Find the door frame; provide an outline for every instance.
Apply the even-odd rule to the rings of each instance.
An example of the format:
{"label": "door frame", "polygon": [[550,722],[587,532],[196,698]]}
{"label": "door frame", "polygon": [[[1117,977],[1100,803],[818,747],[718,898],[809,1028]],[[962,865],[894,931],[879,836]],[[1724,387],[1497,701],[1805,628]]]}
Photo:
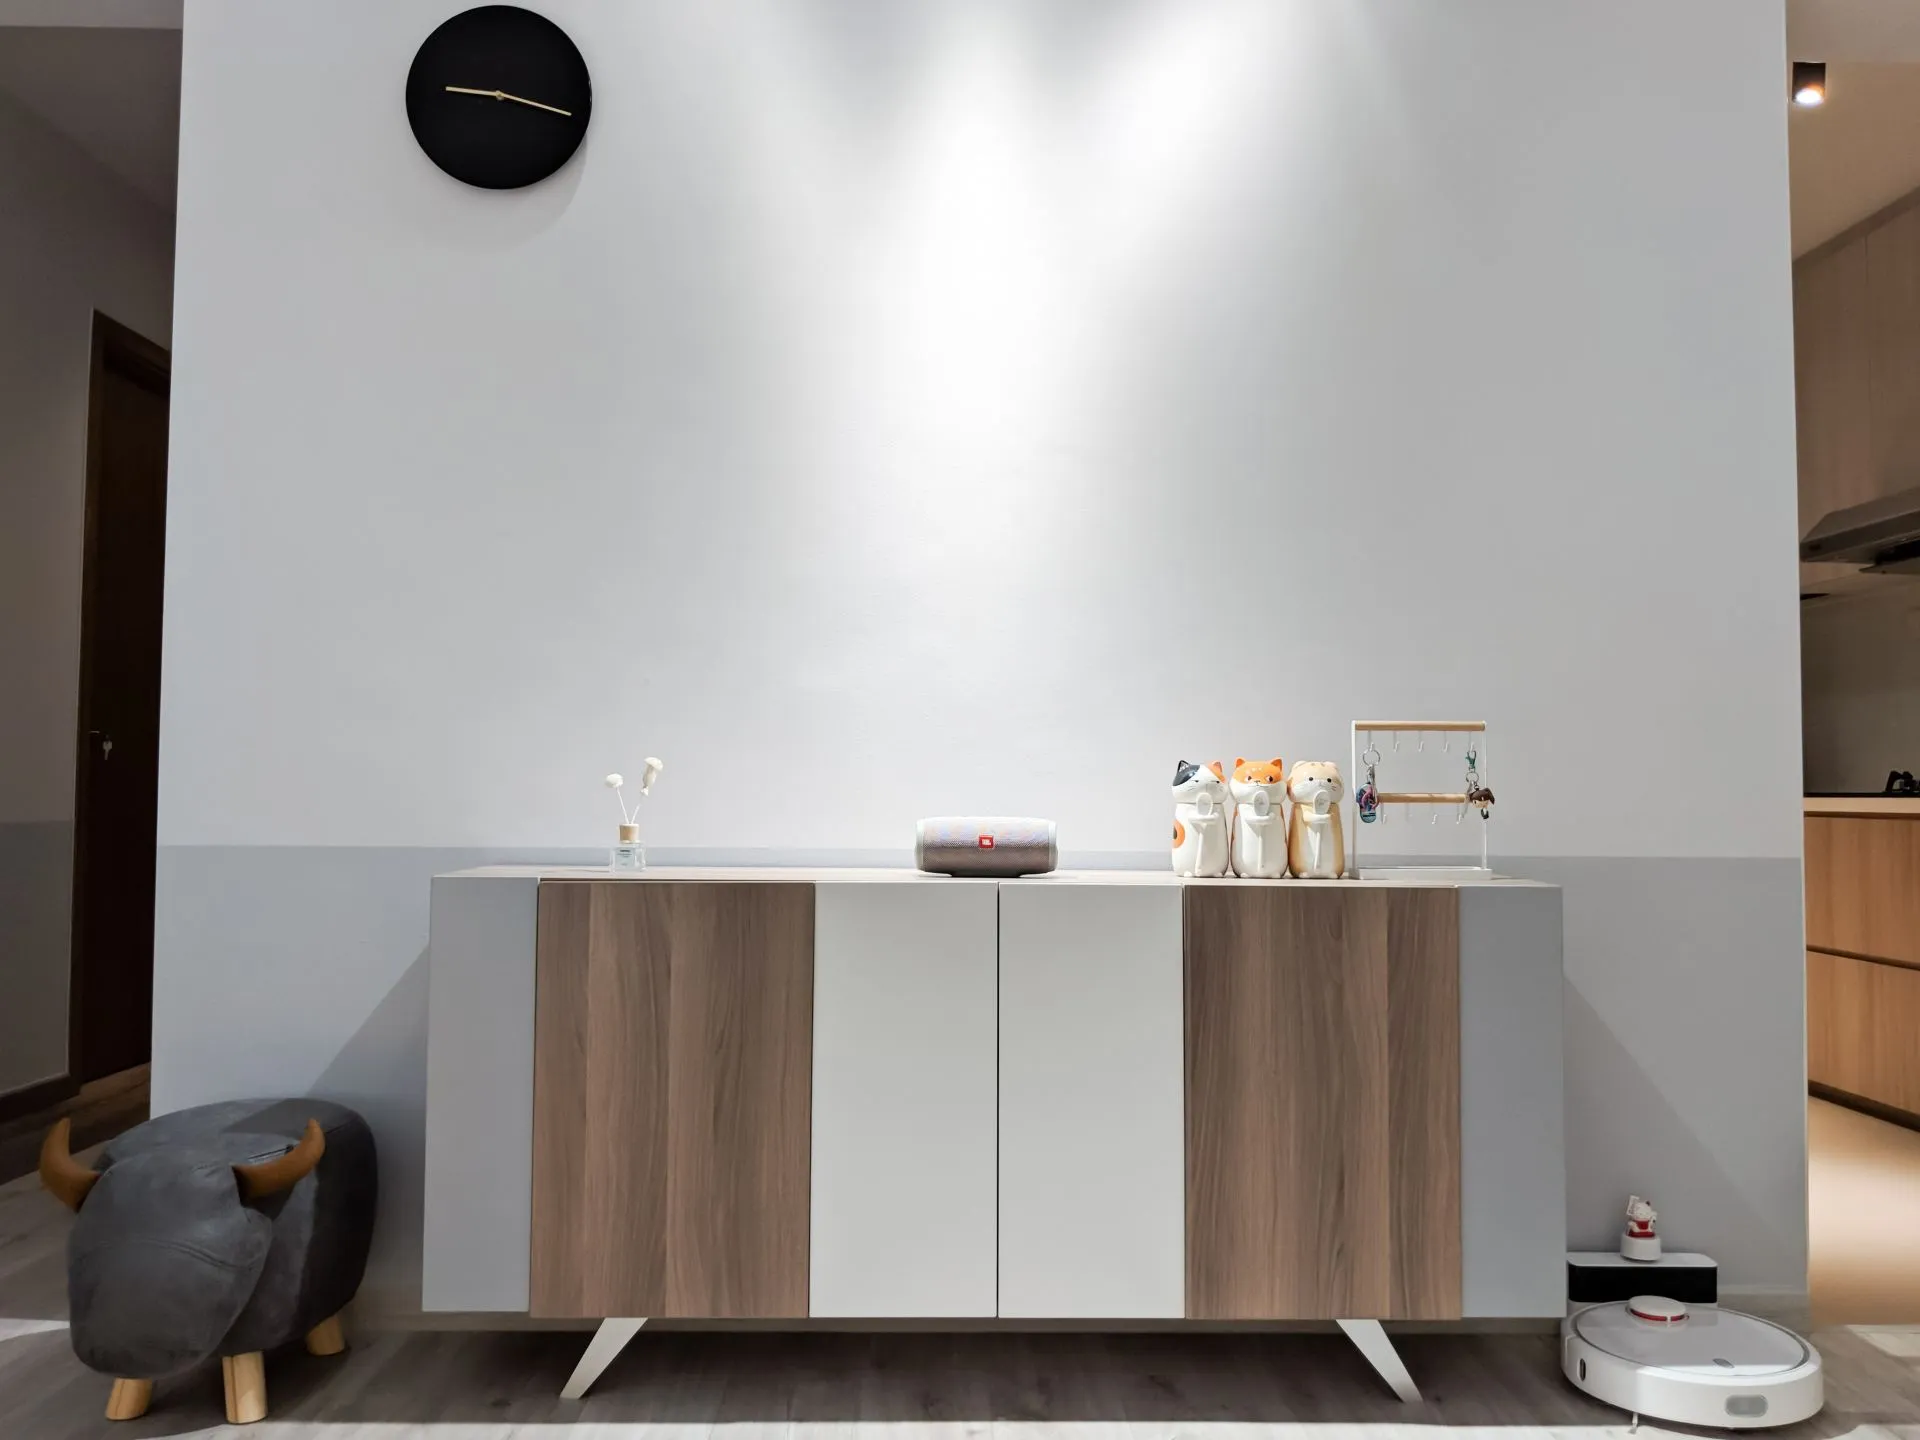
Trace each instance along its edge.
{"label": "door frame", "polygon": [[74,820],[69,949],[67,1084],[78,1087],[84,1053],[86,911],[90,877],[87,871],[89,848],[85,843],[88,811],[88,723],[92,702],[92,663],[98,628],[97,565],[100,490],[104,479],[105,376],[112,371],[167,400],[170,396],[171,364],[169,351],[127,326],[96,310],[92,316],[83,534],[80,659],[75,724]]}

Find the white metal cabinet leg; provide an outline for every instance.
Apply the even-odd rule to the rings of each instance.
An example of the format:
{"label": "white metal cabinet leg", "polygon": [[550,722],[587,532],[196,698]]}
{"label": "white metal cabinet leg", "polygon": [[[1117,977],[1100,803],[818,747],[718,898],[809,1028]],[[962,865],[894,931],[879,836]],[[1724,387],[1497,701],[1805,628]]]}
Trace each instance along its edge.
{"label": "white metal cabinet leg", "polygon": [[645,1324],[646,1318],[604,1318],[561,1392],[561,1399],[579,1400]]}
{"label": "white metal cabinet leg", "polygon": [[1380,1323],[1375,1320],[1342,1320],[1338,1321],[1339,1326],[1402,1402],[1419,1403],[1422,1397]]}

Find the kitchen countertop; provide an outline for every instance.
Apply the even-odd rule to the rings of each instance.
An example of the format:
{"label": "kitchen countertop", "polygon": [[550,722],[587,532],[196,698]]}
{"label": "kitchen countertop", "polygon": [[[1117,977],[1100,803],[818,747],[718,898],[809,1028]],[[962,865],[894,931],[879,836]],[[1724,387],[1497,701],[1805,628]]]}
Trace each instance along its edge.
{"label": "kitchen countertop", "polygon": [[1804,814],[1811,816],[1840,816],[1865,818],[1908,817],[1920,818],[1920,796],[1874,794],[1870,795],[1837,795],[1805,796],[1803,802]]}

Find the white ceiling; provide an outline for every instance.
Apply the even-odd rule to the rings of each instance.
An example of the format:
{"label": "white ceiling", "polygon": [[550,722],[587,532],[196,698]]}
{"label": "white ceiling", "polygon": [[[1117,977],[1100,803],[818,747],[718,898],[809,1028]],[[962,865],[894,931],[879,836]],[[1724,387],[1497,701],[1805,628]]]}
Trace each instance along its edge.
{"label": "white ceiling", "polygon": [[1792,250],[1797,256],[1920,186],[1920,64],[1856,64],[1828,62],[1828,103],[1816,109],[1790,108],[1788,133],[1791,171]]}
{"label": "white ceiling", "polygon": [[175,207],[180,99],[181,33],[179,29],[0,25],[0,89],[68,137],[152,201],[171,212]]}
{"label": "white ceiling", "polygon": [[1873,63],[1920,62],[1920,4],[1913,0],[1787,0],[1788,47],[1793,56],[1800,59]]}

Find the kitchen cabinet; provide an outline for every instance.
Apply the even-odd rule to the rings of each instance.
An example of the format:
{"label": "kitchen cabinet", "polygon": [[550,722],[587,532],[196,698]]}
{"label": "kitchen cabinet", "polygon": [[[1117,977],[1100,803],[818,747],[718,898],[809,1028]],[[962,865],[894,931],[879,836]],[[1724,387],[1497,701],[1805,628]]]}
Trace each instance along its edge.
{"label": "kitchen cabinet", "polygon": [[1869,350],[1875,333],[1870,323],[1867,242],[1864,237],[1799,263],[1794,274],[1794,330],[1800,535],[1804,535],[1826,512],[1870,500],[1877,492],[1870,405]]}
{"label": "kitchen cabinet", "polygon": [[1866,310],[1871,323],[1868,363],[1871,459],[1871,498],[1920,485],[1920,207],[1908,207],[1865,232]]}
{"label": "kitchen cabinet", "polygon": [[1813,949],[1920,966],[1920,815],[1877,818],[1809,814],[1805,819],[1806,944]]}
{"label": "kitchen cabinet", "polygon": [[1813,951],[1808,951],[1808,1078],[1813,1086],[1840,1100],[1855,1098],[1920,1116],[1920,1061],[1915,1052],[1915,1037],[1920,1034],[1920,970]]}
{"label": "kitchen cabinet", "polygon": [[1920,1121],[1920,981],[1920,802],[1883,797],[1864,798],[1808,798],[1804,827],[1807,972],[1808,1080],[1815,1094],[1871,1110],[1886,1106]]}

